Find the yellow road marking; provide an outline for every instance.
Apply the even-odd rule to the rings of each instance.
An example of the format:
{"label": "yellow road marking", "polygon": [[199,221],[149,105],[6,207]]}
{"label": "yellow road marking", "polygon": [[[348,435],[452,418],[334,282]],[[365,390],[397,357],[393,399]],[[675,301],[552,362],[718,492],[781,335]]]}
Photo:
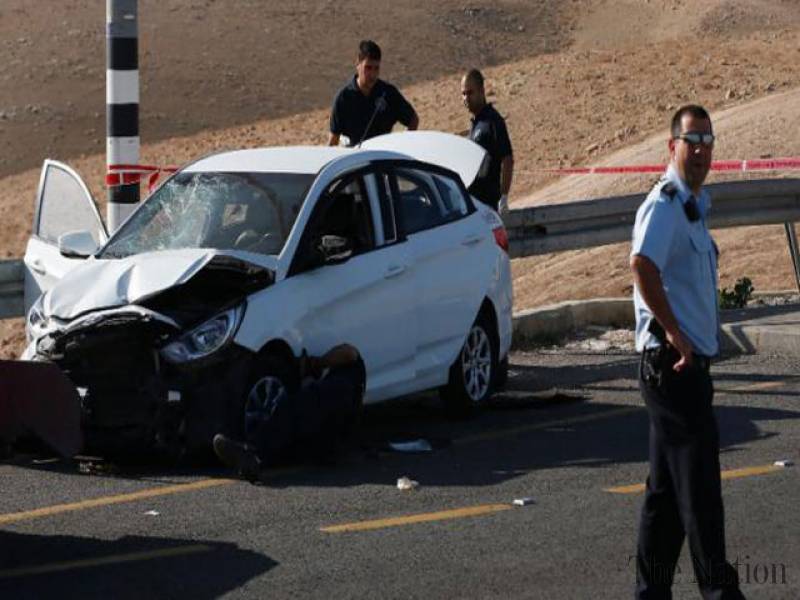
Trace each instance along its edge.
{"label": "yellow road marking", "polygon": [[642,411],[644,407],[636,406],[632,406],[574,417],[515,427],[470,435],[454,439],[453,443],[459,445],[474,443],[505,437],[517,435],[547,428],[558,427],[604,419],[629,414],[636,412]]}
{"label": "yellow road marking", "polygon": [[759,382],[743,386],[732,388],[719,388],[714,392],[720,394],[733,393],[744,393],[750,391],[771,389],[781,387],[791,382],[792,381],[781,380],[776,381],[769,381]]}
{"label": "yellow road marking", "polygon": [[612,493],[621,494],[634,494],[643,493],[645,490],[645,484],[633,484],[625,486],[620,486],[609,488],[605,488],[604,491]]}
{"label": "yellow road marking", "polygon": [[[783,467],[772,465],[764,465],[721,471],[721,480],[734,479],[771,473],[784,469]],[[645,492],[645,484],[631,484],[630,485],[607,488],[603,491],[619,494],[636,494]]]}
{"label": "yellow road marking", "polygon": [[34,566],[0,570],[0,579],[53,573],[76,569],[102,566],[186,555],[211,551],[211,547],[207,545],[193,545],[157,550],[115,555]]}
{"label": "yellow road marking", "polygon": [[162,496],[183,493],[231,484],[237,481],[232,479],[208,479],[189,483],[166,486],[142,490],[130,493],[102,497],[13,513],[0,514],[0,525],[2,525],[64,513],[117,504],[125,503]]}
{"label": "yellow road marking", "polygon": [[328,533],[336,533],[371,530],[408,525],[419,523],[470,517],[504,511],[514,507],[509,504],[490,504],[428,513],[424,513],[365,521],[323,527],[319,530]]}

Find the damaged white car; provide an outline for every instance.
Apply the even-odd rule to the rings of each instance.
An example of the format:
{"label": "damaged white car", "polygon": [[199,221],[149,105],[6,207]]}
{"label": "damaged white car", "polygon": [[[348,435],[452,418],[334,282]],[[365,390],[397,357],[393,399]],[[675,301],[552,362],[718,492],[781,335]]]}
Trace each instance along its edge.
{"label": "damaged white car", "polygon": [[303,351],[318,355],[339,343],[351,343],[361,352],[367,372],[365,403],[440,387],[446,402],[459,411],[484,402],[504,377],[511,340],[512,293],[506,234],[498,214],[471,198],[466,190],[484,162],[484,150],[466,139],[436,132],[389,134],[369,141],[360,148],[292,147],[243,150],[212,155],[185,166],[161,185],[108,240],[91,196],[78,175],[64,165],[47,160],[42,173],[33,231],[25,256],[28,347],[23,358],[56,362],[79,390],[85,448],[102,451],[146,447],[182,452],[209,446],[215,432],[241,433],[247,419],[268,408]]}

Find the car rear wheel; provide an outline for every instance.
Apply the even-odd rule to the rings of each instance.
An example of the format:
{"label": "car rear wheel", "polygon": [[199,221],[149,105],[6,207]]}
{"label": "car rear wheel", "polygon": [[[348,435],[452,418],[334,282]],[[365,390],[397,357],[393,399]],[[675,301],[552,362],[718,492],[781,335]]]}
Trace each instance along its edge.
{"label": "car rear wheel", "polygon": [[474,410],[486,402],[493,392],[493,379],[498,364],[496,336],[490,319],[481,314],[470,329],[461,351],[450,369],[449,380],[441,392],[448,413],[460,417],[467,416]]}

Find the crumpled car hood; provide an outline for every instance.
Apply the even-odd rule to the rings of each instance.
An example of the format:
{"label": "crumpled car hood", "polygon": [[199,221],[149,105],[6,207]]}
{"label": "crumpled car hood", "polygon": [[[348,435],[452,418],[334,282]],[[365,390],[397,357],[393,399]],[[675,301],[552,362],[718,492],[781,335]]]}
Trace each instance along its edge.
{"label": "crumpled car hood", "polygon": [[274,271],[278,265],[275,257],[245,252],[203,249],[182,249],[139,254],[120,259],[106,260],[90,260],[71,271],[46,294],[43,303],[44,314],[48,317],[53,316],[63,320],[71,320],[87,312],[138,303],[164,291],[187,282],[209,264],[226,262],[230,266],[257,272]]}

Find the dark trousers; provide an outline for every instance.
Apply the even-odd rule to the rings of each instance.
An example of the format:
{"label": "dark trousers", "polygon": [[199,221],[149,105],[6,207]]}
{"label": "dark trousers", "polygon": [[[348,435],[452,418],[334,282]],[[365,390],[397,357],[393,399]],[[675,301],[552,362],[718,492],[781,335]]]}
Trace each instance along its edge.
{"label": "dark trousers", "polygon": [[639,386],[648,410],[650,422],[649,441],[650,469],[641,516],[637,552],[637,581],[635,599],[670,599],[672,582],[684,538],[688,539],[696,581],[705,600],[742,599],[736,570],[726,561],[723,502],[721,495],[718,428],[712,407],[713,385],[708,369],[708,361],[699,356],[695,368],[676,373],[671,367],[679,358],[673,349],[644,352],[640,365]]}

